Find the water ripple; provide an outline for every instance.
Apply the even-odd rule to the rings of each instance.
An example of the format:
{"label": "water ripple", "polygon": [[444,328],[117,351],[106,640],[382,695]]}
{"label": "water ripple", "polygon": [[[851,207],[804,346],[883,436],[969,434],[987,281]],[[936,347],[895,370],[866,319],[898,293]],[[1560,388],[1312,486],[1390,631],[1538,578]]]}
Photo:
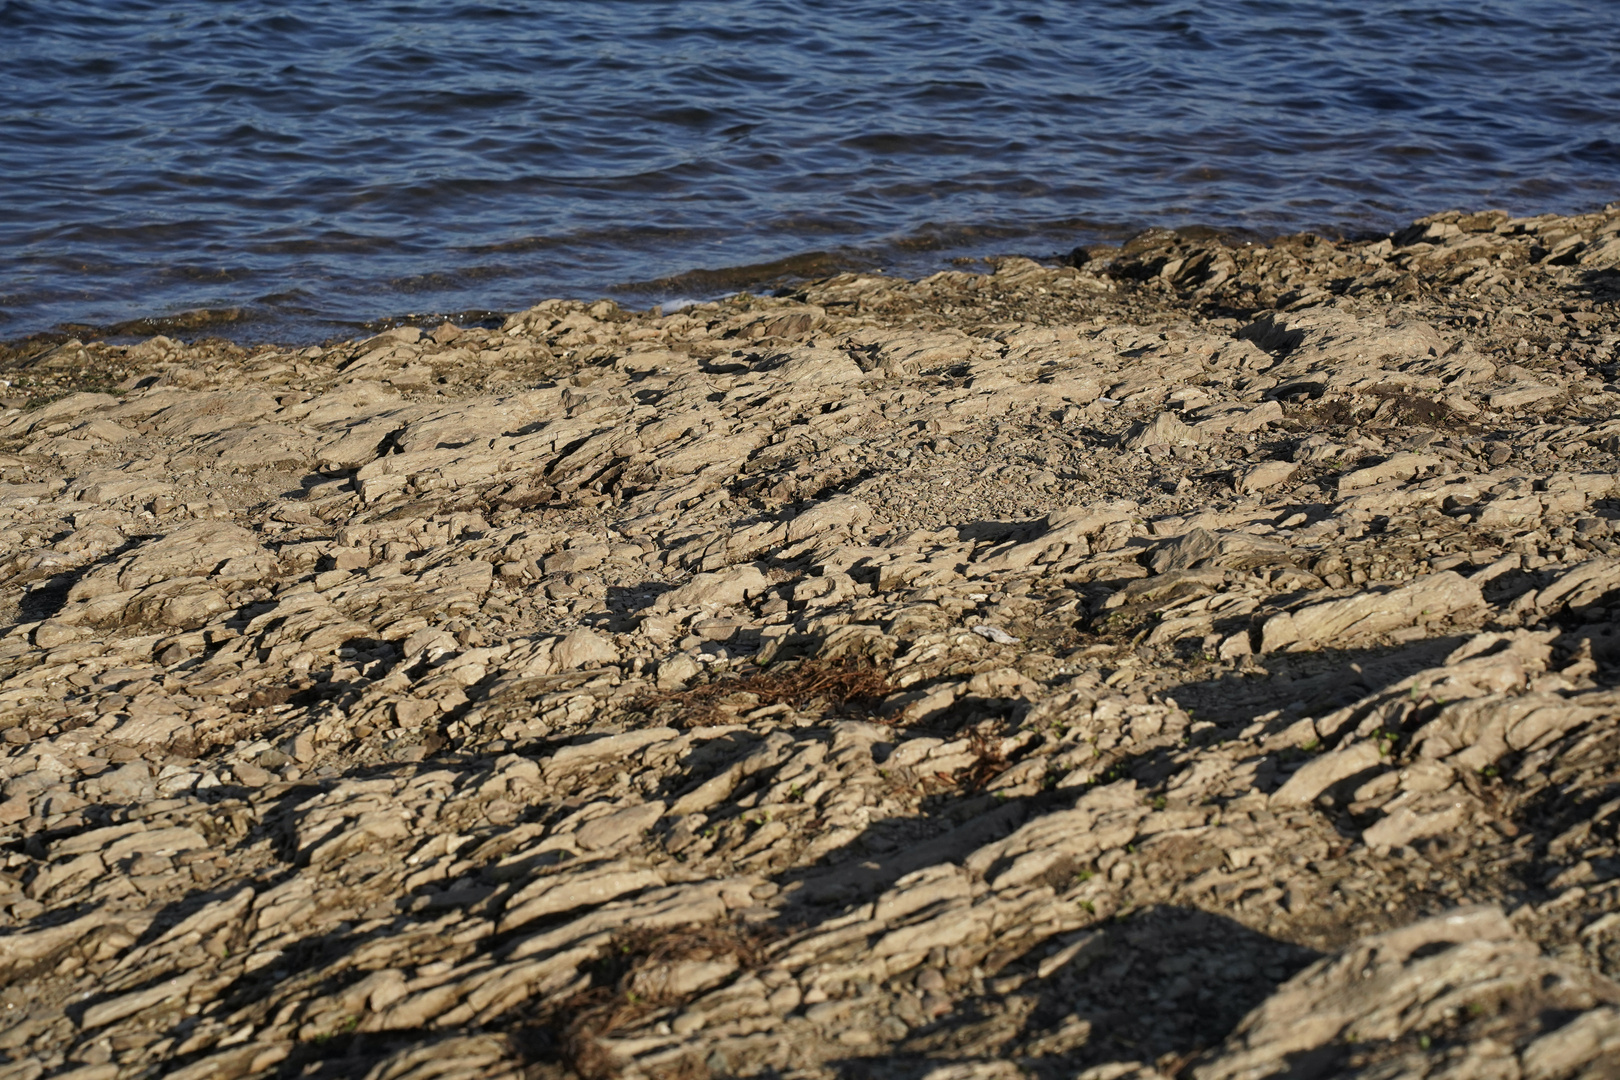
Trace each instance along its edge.
{"label": "water ripple", "polygon": [[940,0],[921,6],[866,0],[446,3],[398,0],[382,5],[186,0],[4,0],[0,11],[0,334],[11,337],[67,323],[107,324],[194,309],[233,310],[232,335],[311,339],[377,316],[521,307],[545,296],[614,293],[651,302],[670,289],[723,288],[851,264],[927,273],[954,256],[1021,250],[1040,255],[1144,227],[1197,224],[1258,231],[1383,229],[1448,205],[1499,205],[1517,212],[1582,209],[1620,197],[1620,57],[1606,0],[1365,0],[1357,5],[1276,0]]}

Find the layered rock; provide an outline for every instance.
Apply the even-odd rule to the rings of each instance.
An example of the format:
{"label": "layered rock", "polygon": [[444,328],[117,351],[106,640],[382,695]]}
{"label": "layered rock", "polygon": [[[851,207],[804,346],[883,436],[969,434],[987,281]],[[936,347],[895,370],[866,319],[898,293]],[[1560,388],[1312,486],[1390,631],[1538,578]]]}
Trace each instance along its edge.
{"label": "layered rock", "polygon": [[65,342],[13,350],[4,363],[17,407],[0,414],[0,760],[2,1068],[7,1076],[893,1076],[924,1077],[1605,1076],[1620,1049],[1620,773],[1620,599],[1615,242],[1620,209],[1576,219],[1445,214],[1373,244],[1298,238],[1245,247],[1157,232],[1069,267],[1017,259],[913,282],[856,274],[661,314],[551,300],[494,328],[404,328],[326,349]]}

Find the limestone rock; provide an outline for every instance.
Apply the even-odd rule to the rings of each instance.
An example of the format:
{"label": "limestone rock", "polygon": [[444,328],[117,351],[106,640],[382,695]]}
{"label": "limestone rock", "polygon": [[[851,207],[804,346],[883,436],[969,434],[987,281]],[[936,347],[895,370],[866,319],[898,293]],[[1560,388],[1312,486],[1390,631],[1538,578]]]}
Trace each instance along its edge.
{"label": "limestone rock", "polygon": [[573,631],[562,639],[552,650],[552,658],[558,669],[565,670],[616,663],[620,657],[618,651],[608,639],[590,630],[581,628]]}
{"label": "limestone rock", "polygon": [[1365,638],[1431,620],[1438,620],[1483,606],[1483,598],[1477,585],[1450,570],[1418,578],[1408,585],[1378,593],[1370,593],[1314,604],[1270,617],[1262,627],[1262,649],[1269,652],[1294,644],[1343,646]]}
{"label": "limestone rock", "polygon": [[[1339,955],[1320,961],[1294,977],[1245,1019],[1226,1043],[1192,1071],[1197,1080],[1229,1080],[1286,1075],[1294,1062],[1308,1056],[1326,1071],[1349,1068],[1353,1054],[1372,1052],[1416,1075],[1448,1059],[1448,1050],[1426,1034],[1460,1014],[1468,1016],[1463,1037],[1472,1052],[1451,1068],[1453,1075],[1485,1077],[1558,1063],[1565,1071],[1532,1075],[1580,1075],[1581,1068],[1598,1064],[1620,1016],[1620,985],[1543,956],[1493,907],[1466,908],[1363,939]],[[1527,1007],[1504,1010],[1507,999]]]}
{"label": "limestone rock", "polygon": [[1174,413],[1161,413],[1151,421],[1138,424],[1125,436],[1121,445],[1128,450],[1142,450],[1156,446],[1196,446],[1205,440],[1200,431],[1185,424]]}
{"label": "limestone rock", "polygon": [[[0,423],[0,963],[7,991],[0,1055],[16,1075],[239,1077],[310,1071],[402,1080],[447,1076],[1044,1076],[1107,1080],[1309,1075],[1598,1078],[1620,1052],[1616,972],[1620,731],[1620,429],[1605,372],[1619,327],[1601,279],[1620,221],[1618,206],[1578,216],[1441,213],[1383,240],[1233,244],[1159,231],[1057,266],[1008,257],[982,275],[953,267],[922,281],[855,273],[660,312],[551,299],[493,326],[402,328],[348,343],[245,351],[222,341],[18,345],[1,359],[9,395]],[[1211,313],[1270,311],[1244,329]]]}

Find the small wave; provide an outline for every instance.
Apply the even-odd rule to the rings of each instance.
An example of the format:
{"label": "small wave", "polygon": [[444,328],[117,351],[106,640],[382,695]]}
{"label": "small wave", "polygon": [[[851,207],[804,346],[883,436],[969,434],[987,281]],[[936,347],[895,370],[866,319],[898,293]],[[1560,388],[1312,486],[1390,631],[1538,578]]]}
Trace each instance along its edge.
{"label": "small wave", "polygon": [[1382,0],[1351,6],[1104,0],[1094,4],[764,0],[741,6],[681,0],[635,8],[538,0],[518,6],[397,0],[383,19],[361,4],[220,5],[199,0],[111,8],[88,0],[2,0],[0,70],[0,293],[7,332],[142,324],[141,312],[249,311],[215,331],[311,337],[393,313],[514,309],[551,295],[707,296],[854,268],[920,272],[999,251],[1053,252],[1154,226],[1353,233],[1387,229],[1444,206],[1496,204],[1515,212],[1572,211],[1620,199],[1620,120],[1601,90],[1620,83],[1620,56],[1594,28],[1613,21],[1605,0],[1521,0],[1511,5]]}

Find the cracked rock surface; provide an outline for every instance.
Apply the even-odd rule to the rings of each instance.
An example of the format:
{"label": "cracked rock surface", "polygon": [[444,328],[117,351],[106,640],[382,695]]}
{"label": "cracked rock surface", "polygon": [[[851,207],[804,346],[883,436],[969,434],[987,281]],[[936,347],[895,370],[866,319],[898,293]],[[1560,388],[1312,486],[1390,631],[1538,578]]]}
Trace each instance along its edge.
{"label": "cracked rock surface", "polygon": [[283,1077],[769,1077],[951,1080],[1322,1077],[1589,1080],[1620,1077],[1620,385],[1620,205],[1577,218],[1444,213],[1374,243],[1294,237],[1258,246],[1158,231],[1055,267],[1015,258],[918,282],[855,274],[662,314],[551,300],[493,327],[396,328],[364,341],[296,350],[153,338],[131,347],[71,341],[6,348],[0,442],[0,1080]]}

